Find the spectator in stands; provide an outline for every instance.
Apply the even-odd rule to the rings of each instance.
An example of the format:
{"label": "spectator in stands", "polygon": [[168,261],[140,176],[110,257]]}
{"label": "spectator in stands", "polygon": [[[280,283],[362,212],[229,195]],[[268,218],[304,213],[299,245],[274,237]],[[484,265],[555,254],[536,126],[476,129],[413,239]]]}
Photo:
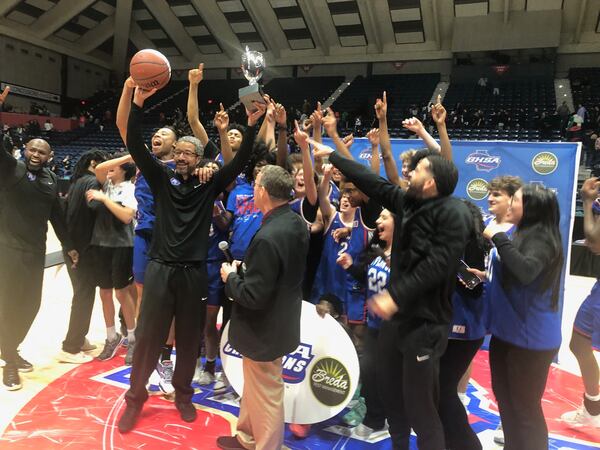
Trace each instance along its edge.
{"label": "spectator in stands", "polygon": [[54,126],[51,120],[49,119],[47,119],[44,124],[44,131],[48,133],[54,130]]}
{"label": "spectator in stands", "polygon": [[586,108],[580,103],[579,105],[578,103],[577,115],[582,118],[582,123],[586,123],[585,122],[588,117]]}
{"label": "spectator in stands", "polygon": [[483,88],[486,88],[488,80],[487,77],[483,77],[482,75],[478,81],[477,85]]}

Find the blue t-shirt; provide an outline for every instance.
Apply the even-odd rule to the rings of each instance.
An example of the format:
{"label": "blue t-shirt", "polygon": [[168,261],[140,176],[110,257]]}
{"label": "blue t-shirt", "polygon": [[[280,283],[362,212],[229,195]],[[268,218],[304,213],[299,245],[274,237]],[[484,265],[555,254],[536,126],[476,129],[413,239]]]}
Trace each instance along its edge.
{"label": "blue t-shirt", "polygon": [[263,216],[259,209],[255,207],[254,200],[254,190],[251,184],[245,182],[238,185],[230,192],[227,203],[227,210],[233,214],[232,229],[230,240],[231,244],[230,248],[233,258],[237,260],[243,260],[246,251],[252,239],[260,227]]}
{"label": "blue t-shirt", "polygon": [[[136,224],[135,231],[146,230],[153,230],[155,219],[154,198],[150,188],[141,172],[138,170],[135,183],[135,190],[134,194],[138,204],[138,207],[136,213]],[[175,170],[175,162],[171,160],[166,162],[167,166]]]}
{"label": "blue t-shirt", "polygon": [[[378,255],[369,265],[367,271],[367,299],[381,292],[387,288],[390,273],[390,269],[382,257]],[[367,320],[368,327],[376,329],[380,328],[382,319],[374,315],[369,310]]]}

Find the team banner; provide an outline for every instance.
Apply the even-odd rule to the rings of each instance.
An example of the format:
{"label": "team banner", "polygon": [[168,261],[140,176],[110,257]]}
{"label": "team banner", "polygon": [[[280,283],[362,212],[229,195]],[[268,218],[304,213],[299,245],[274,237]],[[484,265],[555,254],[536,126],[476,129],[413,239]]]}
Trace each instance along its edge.
{"label": "team banner", "polygon": [[[302,301],[300,345],[294,351],[283,357],[283,377],[285,385],[284,398],[285,421],[289,423],[302,424],[311,424],[325,421],[342,411],[351,400],[357,387],[359,376],[359,363],[355,348],[349,336],[339,323],[329,315],[322,318],[317,314],[315,305]],[[229,322],[221,338],[221,361],[227,377],[235,391],[241,396],[243,392],[243,375],[242,356],[229,344]]]}
{"label": "team banner", "polygon": [[[459,180],[454,195],[470,200],[482,209],[485,218],[487,214],[488,181],[500,175],[512,175],[521,177],[525,183],[536,183],[551,189],[556,193],[561,211],[560,227],[564,253],[567,257],[563,270],[563,281],[566,267],[569,267],[570,241],[575,212],[575,203],[579,162],[581,147],[581,143],[545,142],[464,141],[452,141],[453,160],[459,170]],[[424,148],[420,140],[393,139],[391,143],[393,155],[400,172],[401,166],[400,154],[407,150]],[[371,145],[366,138],[355,139],[351,152],[356,160],[366,165],[370,164],[371,154]],[[381,175],[385,177],[384,161],[380,161]],[[325,144],[333,146],[331,139],[324,139]]]}

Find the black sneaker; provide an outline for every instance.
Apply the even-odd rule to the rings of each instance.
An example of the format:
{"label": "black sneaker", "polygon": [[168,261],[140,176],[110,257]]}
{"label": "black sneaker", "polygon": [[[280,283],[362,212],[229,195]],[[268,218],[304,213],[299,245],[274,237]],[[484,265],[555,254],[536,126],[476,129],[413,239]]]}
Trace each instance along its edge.
{"label": "black sneaker", "polygon": [[196,408],[194,406],[191,402],[185,403],[181,403],[175,402],[176,407],[180,413],[181,419],[186,422],[193,422],[196,420],[197,414]]}
{"label": "black sneaker", "polygon": [[9,391],[13,391],[21,389],[22,387],[21,381],[19,375],[19,371],[16,363],[7,363],[3,369],[3,382],[5,389]]}
{"label": "black sneaker", "polygon": [[134,428],[137,421],[141,412],[141,408],[134,407],[128,405],[125,410],[118,423],[118,428],[121,433],[126,433],[130,431]]}
{"label": "black sneaker", "polygon": [[123,340],[123,336],[118,333],[115,339],[110,341],[106,338],[105,343],[103,350],[97,358],[102,361],[105,361],[113,358],[118,350]]}
{"label": "black sneaker", "polygon": [[17,355],[15,359],[15,363],[17,367],[19,372],[24,373],[32,372],[33,370],[33,365],[23,358],[17,353]]}

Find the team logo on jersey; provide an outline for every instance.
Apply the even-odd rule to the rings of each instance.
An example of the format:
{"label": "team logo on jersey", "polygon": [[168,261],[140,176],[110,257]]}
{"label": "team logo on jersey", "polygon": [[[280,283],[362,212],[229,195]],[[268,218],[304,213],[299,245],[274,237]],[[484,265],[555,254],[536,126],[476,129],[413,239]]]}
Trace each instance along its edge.
{"label": "team logo on jersey", "polygon": [[539,152],[532,160],[532,167],[535,172],[541,175],[547,175],[553,173],[557,169],[558,165],[558,158],[553,153],[549,152]]}
{"label": "team logo on jersey", "polygon": [[182,183],[179,180],[173,177],[174,178],[170,178],[170,184],[174,186],[178,186]]}
{"label": "team logo on jersey", "polygon": [[318,401],[327,406],[337,406],[344,402],[347,398],[350,392],[350,380],[348,370],[341,362],[334,358],[326,357],[316,362],[311,371],[310,378],[310,382],[312,393]]}
{"label": "team logo on jersey", "polygon": [[[312,349],[312,345],[301,343],[294,351],[283,356],[282,361],[282,377],[285,383],[292,384],[297,384],[303,382],[306,376],[306,369],[314,358],[314,354]],[[241,354],[232,347],[228,341],[223,348],[224,353],[232,357],[241,358]]]}
{"label": "team logo on jersey", "polygon": [[36,174],[35,174],[31,172],[27,171],[27,177],[29,181],[35,181],[37,178]]}
{"label": "team logo on jersey", "polygon": [[489,172],[499,167],[501,163],[501,157],[494,155],[490,155],[487,150],[476,150],[476,151],[468,155],[464,162],[467,164],[474,165],[477,171]]}
{"label": "team logo on jersey", "polygon": [[488,184],[485,179],[477,178],[472,180],[467,184],[466,191],[470,198],[477,201],[485,199],[488,195],[489,191],[488,188]]}

